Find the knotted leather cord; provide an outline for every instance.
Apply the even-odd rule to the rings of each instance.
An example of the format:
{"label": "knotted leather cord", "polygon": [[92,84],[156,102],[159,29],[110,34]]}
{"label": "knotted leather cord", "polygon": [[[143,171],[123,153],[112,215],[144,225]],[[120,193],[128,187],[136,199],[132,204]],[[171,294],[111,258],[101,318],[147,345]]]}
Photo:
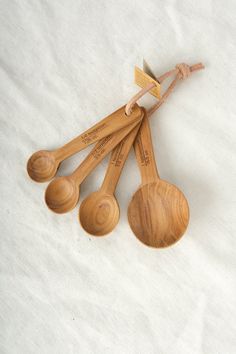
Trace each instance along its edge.
{"label": "knotted leather cord", "polygon": [[[181,80],[185,79],[190,76],[191,72],[196,71],[202,69],[204,69],[204,64],[200,63],[190,66],[184,63],[181,63],[176,65],[175,69],[173,69],[165,73],[159,77],[156,81],[161,84],[164,80],[172,75],[176,75],[175,77],[167,89],[161,97],[158,102],[149,109],[147,111],[147,115],[149,116],[152,114],[162,105],[173,90],[177,83]],[[125,108],[125,111],[126,115],[130,115],[132,111],[132,108],[137,101],[154,87],[156,86],[155,82],[151,82],[153,83],[150,83],[142,89],[135,95],[133,96],[127,104]]]}

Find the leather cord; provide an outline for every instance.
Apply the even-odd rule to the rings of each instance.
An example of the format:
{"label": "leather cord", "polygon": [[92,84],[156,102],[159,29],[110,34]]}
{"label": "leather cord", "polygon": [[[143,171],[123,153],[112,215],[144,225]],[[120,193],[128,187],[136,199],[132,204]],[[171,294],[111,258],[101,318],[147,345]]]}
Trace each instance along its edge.
{"label": "leather cord", "polygon": [[[184,63],[176,64],[175,68],[165,73],[156,79],[161,84],[164,80],[173,75],[175,75],[175,77],[167,89],[161,97],[158,102],[149,109],[147,111],[148,116],[154,113],[165,101],[171,93],[179,81],[188,78],[192,72],[202,69],[204,69],[204,65],[202,63],[198,63],[194,65],[190,66]],[[156,86],[155,82],[151,82],[153,83],[150,83],[138,92],[137,94],[133,96],[127,104],[125,108],[125,111],[126,115],[130,115],[133,107],[136,102],[154,87]]]}

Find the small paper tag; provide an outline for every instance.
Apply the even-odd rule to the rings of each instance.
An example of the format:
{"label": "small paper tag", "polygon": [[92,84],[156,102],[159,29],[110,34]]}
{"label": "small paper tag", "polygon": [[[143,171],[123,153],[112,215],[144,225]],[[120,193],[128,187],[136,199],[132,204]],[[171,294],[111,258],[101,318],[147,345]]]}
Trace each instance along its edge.
{"label": "small paper tag", "polygon": [[146,61],[147,60],[143,59],[143,71],[147,74],[153,79],[157,81],[157,79],[149,65]]}
{"label": "small paper tag", "polygon": [[157,81],[147,73],[136,66],[135,67],[135,83],[142,88],[144,88],[149,83],[153,82],[157,85],[154,88],[149,91],[149,93],[158,98],[160,98],[160,92],[161,86],[159,82]]}

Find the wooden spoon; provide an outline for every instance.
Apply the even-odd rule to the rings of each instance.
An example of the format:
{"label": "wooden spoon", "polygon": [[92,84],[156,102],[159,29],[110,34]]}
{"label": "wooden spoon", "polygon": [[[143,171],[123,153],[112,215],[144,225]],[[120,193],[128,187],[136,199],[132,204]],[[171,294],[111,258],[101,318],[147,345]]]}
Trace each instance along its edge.
{"label": "wooden spoon", "polygon": [[90,194],[81,204],[79,211],[79,219],[82,227],[90,234],[97,236],[102,236],[111,232],[118,223],[120,212],[118,203],[114,195],[116,187],[129,152],[140,127],[140,123],[128,134],[112,152],[106,174],[102,185],[99,190]]}
{"label": "wooden spoon", "polygon": [[140,121],[141,112],[141,108],[136,104],[132,112],[129,116],[126,116],[124,106],[105,118],[83,133],[65,145],[53,151],[41,150],[33,154],[28,161],[27,166],[28,175],[35,181],[40,182],[46,182],[54,177],[61,162],[67,158],[87,147],[89,145],[132,123]]}
{"label": "wooden spoon", "polygon": [[[48,186],[45,193],[45,201],[48,207],[53,211],[57,213],[65,213],[73,209],[76,205],[79,199],[79,186],[88,175],[115,146],[140,122],[134,122],[128,126],[104,138],[98,142],[89,154],[75,171],[71,175],[64,177],[59,177],[53,180]],[[140,118],[142,118],[143,114],[141,110],[141,114]]]}
{"label": "wooden spoon", "polygon": [[186,230],[189,220],[189,209],[187,201],[182,192],[175,186],[165,181],[160,179],[158,174],[152,145],[151,134],[147,114],[143,119],[142,124],[134,144],[135,152],[141,175],[142,180],[142,184],[133,196],[128,208],[128,221],[133,232],[140,241],[149,246],[159,248],[170,246],[179,240]]}

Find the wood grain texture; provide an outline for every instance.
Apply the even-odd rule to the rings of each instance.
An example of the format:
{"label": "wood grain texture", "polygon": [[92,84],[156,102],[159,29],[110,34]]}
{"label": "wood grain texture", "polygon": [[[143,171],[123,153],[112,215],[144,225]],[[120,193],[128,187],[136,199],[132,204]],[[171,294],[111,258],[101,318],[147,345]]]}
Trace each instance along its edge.
{"label": "wood grain texture", "polygon": [[45,193],[45,201],[48,207],[53,211],[57,213],[65,213],[73,209],[76,205],[79,199],[79,187],[82,182],[112,149],[131,131],[132,131],[142,118],[143,116],[143,112],[144,111],[140,110],[140,114],[139,121],[137,121],[104,138],[100,141],[99,141],[88,155],[75,171],[71,175],[64,177],[59,177],[54,179],[48,186]]}
{"label": "wood grain texture", "polygon": [[189,219],[189,210],[187,201],[182,192],[175,186],[162,180],[146,184],[139,188],[133,196],[128,208],[128,219],[132,230],[136,236],[140,241],[148,246],[159,248],[166,247],[172,245],[181,238],[187,227]]}
{"label": "wood grain texture", "polygon": [[114,194],[118,182],[122,171],[129,154],[130,150],[137,135],[141,125],[141,121],[112,151],[111,156],[101,189],[105,192],[109,194]]}
{"label": "wood grain texture", "polygon": [[175,186],[165,181],[160,179],[157,170],[153,149],[149,124],[147,115],[145,115],[140,129],[134,145],[136,157],[140,171],[142,180],[142,185],[133,196],[129,204],[128,211],[128,220],[131,228],[135,235],[140,241],[148,246],[159,248],[166,247],[171,245],[181,238],[187,227],[189,220],[189,209],[187,201],[182,192]]}
{"label": "wood grain texture", "polygon": [[155,181],[159,178],[153,149],[152,140],[151,133],[149,125],[149,120],[145,117],[142,122],[142,125],[138,133],[134,143],[134,147],[136,159],[138,164],[139,168],[141,174],[142,184],[144,184]]}
{"label": "wood grain texture", "polygon": [[79,215],[79,220],[81,225],[86,232],[94,236],[102,236],[106,235],[112,231],[115,227],[119,221],[120,211],[118,203],[114,195],[105,193],[100,190],[90,194],[81,204]]}
{"label": "wood grain texture", "polygon": [[126,160],[135,138],[139,130],[140,124],[138,124],[119,144],[112,152],[104,180],[99,190],[91,194],[82,201],[79,211],[79,220],[85,231],[94,236],[103,236],[109,233],[114,229],[118,222],[120,213],[119,206],[114,194],[119,179]]}
{"label": "wood grain texture", "polygon": [[127,126],[140,120],[141,108],[136,104],[130,116],[126,116],[124,107],[122,107],[105,118],[65,145],[53,151],[41,150],[33,154],[28,161],[27,168],[28,175],[36,182],[44,182],[48,181],[54,177],[61,162],[76,153],[82,150],[91,144],[96,142],[109,135]]}

